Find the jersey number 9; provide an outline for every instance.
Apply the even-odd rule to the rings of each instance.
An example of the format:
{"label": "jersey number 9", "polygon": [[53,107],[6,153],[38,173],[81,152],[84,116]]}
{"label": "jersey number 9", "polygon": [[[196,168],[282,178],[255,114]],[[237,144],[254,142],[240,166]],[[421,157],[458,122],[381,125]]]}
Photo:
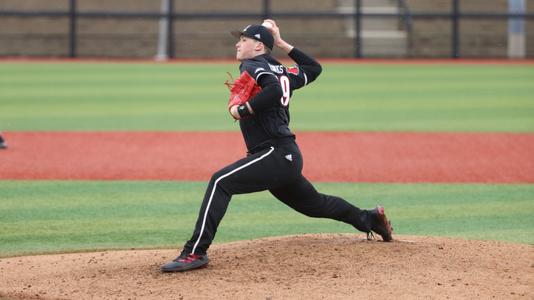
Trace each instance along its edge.
{"label": "jersey number 9", "polygon": [[280,100],[282,105],[282,106],[287,107],[289,103],[290,97],[290,85],[289,78],[286,76],[283,76],[279,77],[279,80],[282,88],[283,94]]}

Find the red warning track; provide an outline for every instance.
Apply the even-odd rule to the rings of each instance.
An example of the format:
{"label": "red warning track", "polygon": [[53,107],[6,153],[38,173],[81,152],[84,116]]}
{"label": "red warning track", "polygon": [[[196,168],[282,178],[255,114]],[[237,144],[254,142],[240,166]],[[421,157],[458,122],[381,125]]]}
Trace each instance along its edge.
{"label": "red warning track", "polygon": [[[304,174],[313,181],[349,182],[458,183],[534,183],[534,134],[504,133],[360,133],[304,132],[297,135],[304,157]],[[0,179],[7,180],[37,179],[82,180],[184,180],[207,181],[213,172],[243,156],[245,151],[241,136],[236,132],[68,132],[8,132],[4,134],[10,149],[0,151]]]}

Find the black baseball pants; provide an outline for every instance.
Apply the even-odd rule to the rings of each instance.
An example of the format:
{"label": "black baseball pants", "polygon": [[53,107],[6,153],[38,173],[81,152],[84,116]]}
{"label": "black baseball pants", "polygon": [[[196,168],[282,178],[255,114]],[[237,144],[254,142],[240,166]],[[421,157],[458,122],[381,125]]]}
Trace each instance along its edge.
{"label": "black baseball pants", "polygon": [[360,231],[367,232],[371,229],[372,221],[367,210],[361,210],[343,199],[338,197],[319,193],[313,186],[301,173],[303,165],[302,155],[296,143],[292,142],[282,145],[268,147],[237,161],[218,171],[213,175],[208,185],[200,210],[193,235],[184,247],[184,253],[205,254],[214,239],[218,226],[224,215],[231,199],[232,195],[256,192],[268,190],[279,200],[299,212],[311,217],[328,218],[344,222],[353,226]]}

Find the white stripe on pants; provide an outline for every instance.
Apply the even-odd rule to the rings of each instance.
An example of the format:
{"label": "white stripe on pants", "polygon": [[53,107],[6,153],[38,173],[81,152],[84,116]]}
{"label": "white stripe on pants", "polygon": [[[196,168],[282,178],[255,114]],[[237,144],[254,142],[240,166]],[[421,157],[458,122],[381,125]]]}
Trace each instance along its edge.
{"label": "white stripe on pants", "polygon": [[271,147],[269,151],[263,155],[258,158],[251,161],[221,176],[215,180],[206,208],[203,218],[203,220],[199,236],[192,249],[191,254],[195,254],[196,247],[197,247],[201,239],[203,234],[208,213],[215,191],[218,182],[223,179],[233,174],[238,171],[243,169],[263,159],[269,155],[274,151],[274,147]]}

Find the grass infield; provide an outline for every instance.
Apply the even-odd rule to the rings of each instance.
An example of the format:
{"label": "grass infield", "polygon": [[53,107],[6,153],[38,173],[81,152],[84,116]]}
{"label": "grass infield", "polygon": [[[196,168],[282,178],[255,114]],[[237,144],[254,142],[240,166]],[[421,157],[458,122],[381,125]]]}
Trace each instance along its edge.
{"label": "grass infield", "polygon": [[[345,64],[327,63],[320,78],[308,87],[295,93],[291,101],[292,127],[295,131],[355,130],[368,131],[475,131],[534,132],[534,67],[530,65],[518,65],[406,64]],[[223,83],[227,78],[226,71],[238,76],[238,63],[204,64],[64,63],[3,63],[0,69],[0,130],[9,131],[119,130],[162,131],[192,130],[201,131],[237,130],[236,125],[227,114],[228,91]]]}
{"label": "grass infield", "polygon": [[[0,257],[33,253],[58,252],[102,249],[172,247],[180,248],[192,232],[206,184],[202,182],[138,181],[0,181],[2,196],[0,210]],[[397,234],[449,236],[473,239],[496,240],[534,244],[534,221],[531,216],[534,209],[534,185],[472,185],[450,184],[372,184],[320,183],[315,186],[322,192],[341,196],[359,207],[370,208],[377,204],[385,205],[388,214],[392,220]],[[267,193],[234,196],[219,229],[215,243],[263,237],[315,232],[355,232],[351,226],[330,220],[310,218],[299,214],[287,207]]]}

